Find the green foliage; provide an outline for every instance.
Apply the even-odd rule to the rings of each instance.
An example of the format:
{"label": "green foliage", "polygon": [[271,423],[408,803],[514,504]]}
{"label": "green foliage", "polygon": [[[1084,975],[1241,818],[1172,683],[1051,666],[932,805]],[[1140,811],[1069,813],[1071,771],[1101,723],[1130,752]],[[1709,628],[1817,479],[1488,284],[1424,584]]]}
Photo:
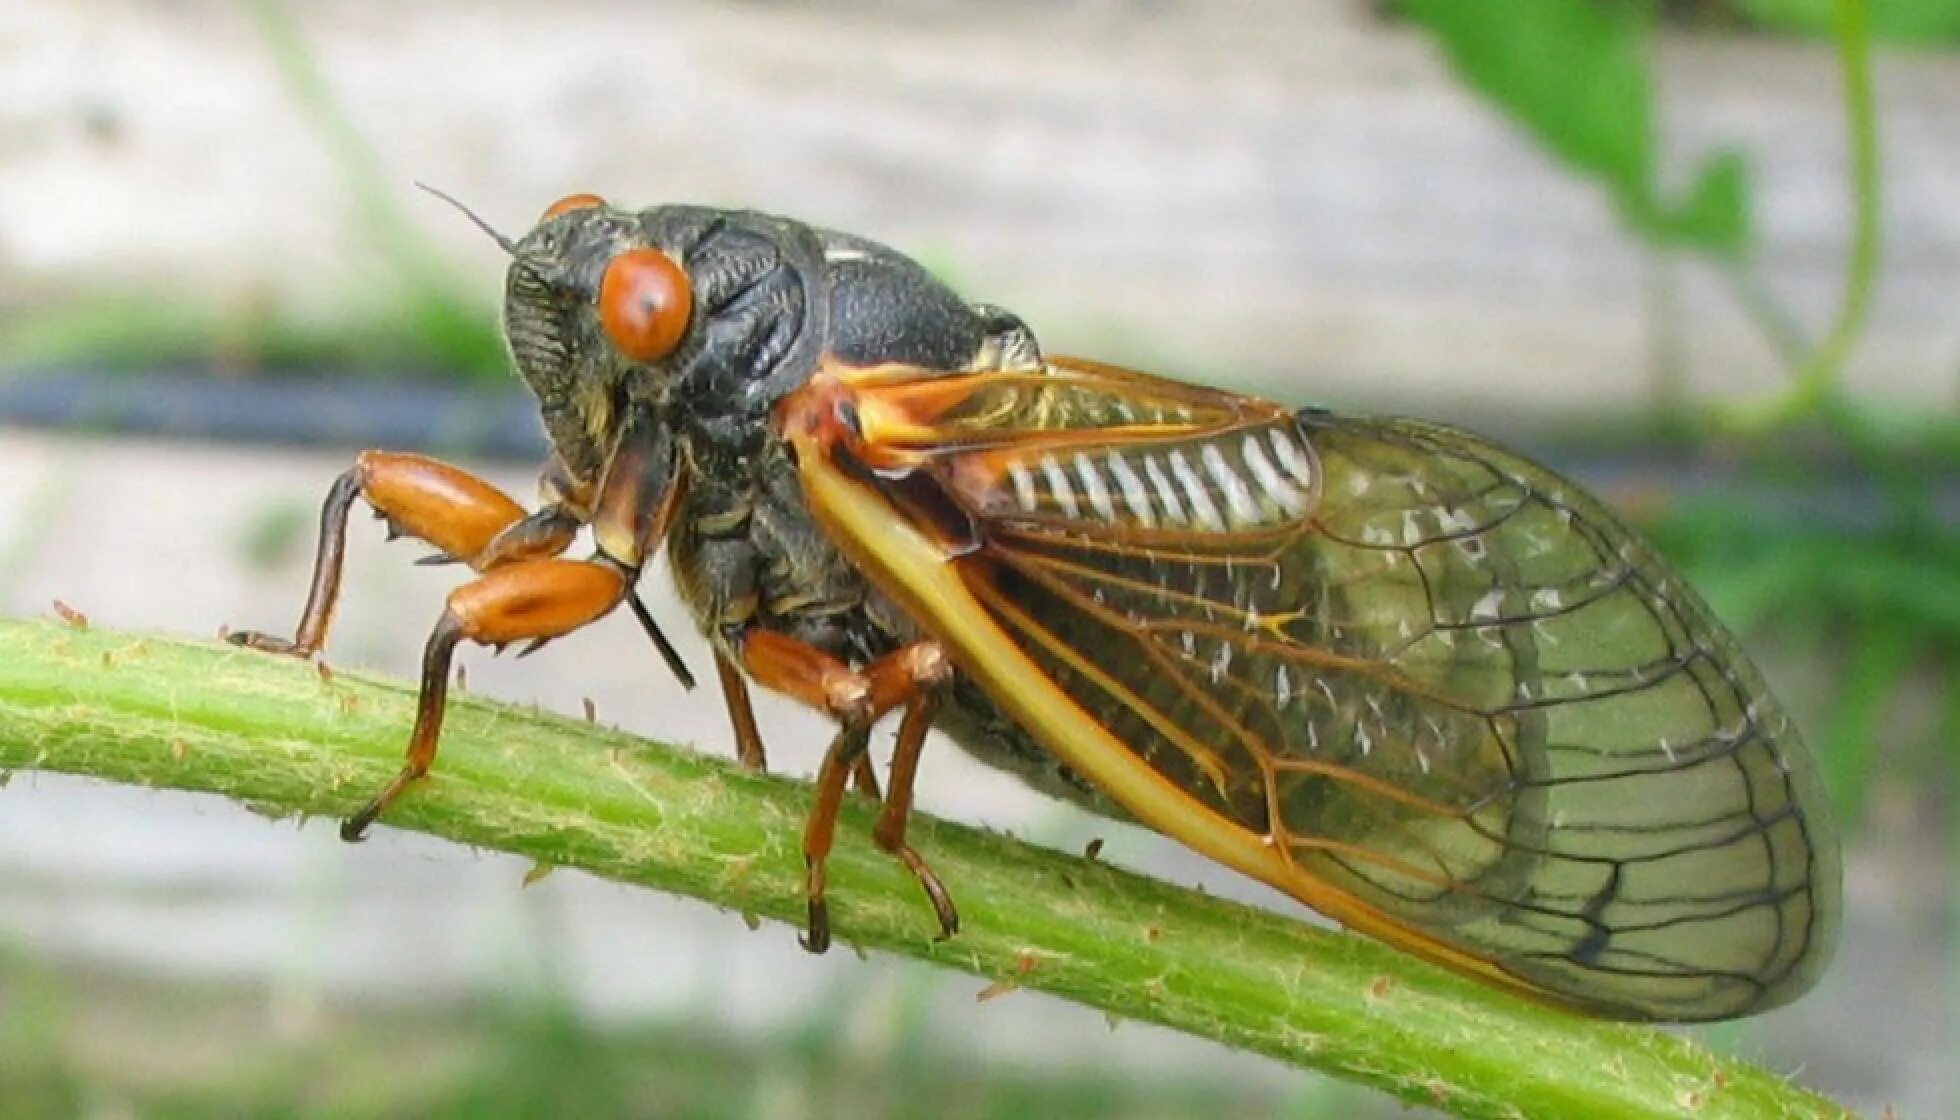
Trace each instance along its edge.
{"label": "green foliage", "polygon": [[7,1072],[0,1080],[0,1115],[28,1117],[78,1116],[86,1113],[85,1103],[93,1095],[86,1081],[73,1073],[59,1037],[66,1025],[65,993],[40,972],[29,968],[0,945],[0,1003],[0,1069]]}
{"label": "green foliage", "polygon": [[[1870,0],[1869,9],[1873,37],[1883,41],[1923,45],[1960,43],[1960,0]],[[1827,36],[1833,32],[1837,0],[1730,0],[1748,19],[1766,28]]]}
{"label": "green foliage", "polygon": [[[1225,1111],[1243,1118],[1278,1114],[1277,1095],[1270,1086],[1236,1086],[1193,1074],[1122,1078],[1105,1070],[984,1071],[922,1035],[880,1031],[883,1046],[852,1035],[843,1025],[880,1012],[876,996],[842,990],[812,1007],[807,1027],[757,1039],[723,1037],[712,1012],[605,1031],[577,1020],[561,996],[485,993],[479,1000],[367,1004],[351,1016],[334,1007],[306,1024],[267,1029],[267,992],[245,985],[114,975],[11,958],[0,951],[0,1067],[0,1115],[15,1120],[98,1115],[325,1118],[450,1117],[490,1120],[554,1116],[735,1120],[780,1116],[787,1101],[802,1115],[854,1116],[867,1120],[928,1115],[956,1120],[1058,1115],[1093,1120],[1196,1120]],[[1353,1114],[1316,1111],[1302,1117]]]}
{"label": "green foliage", "polygon": [[16,366],[84,364],[91,370],[138,374],[174,366],[250,375],[268,371],[331,371],[338,376],[449,376],[501,384],[507,381],[503,352],[495,330],[496,312],[487,306],[467,312],[426,313],[417,301],[346,307],[327,313],[249,303],[222,304],[147,292],[93,291],[55,306],[33,309],[0,322],[0,361]]}
{"label": "green foliage", "polygon": [[1633,0],[1407,0],[1407,13],[1433,33],[1465,82],[1522,125],[1552,154],[1607,188],[1625,220],[1643,238],[1729,256],[1746,251],[1749,229],[1746,166],[1735,153],[1718,153],[1702,163],[1687,191],[1671,198],[1657,180],[1651,66],[1652,6]]}
{"label": "green foliage", "polygon": [[1903,516],[1873,534],[1808,527],[1769,527],[1743,502],[1714,498],[1676,504],[1648,528],[1664,551],[1683,566],[1720,615],[1739,628],[1774,631],[1792,642],[1814,634],[1817,661],[1831,668],[1823,717],[1811,727],[1815,748],[1843,820],[1855,824],[1862,814],[1868,780],[1882,754],[1889,762],[1914,751],[1932,759],[1946,754],[1951,729],[1934,727],[1920,743],[1888,742],[1900,706],[1919,680],[1960,681],[1960,531],[1928,517]]}
{"label": "green foliage", "polygon": [[305,555],[312,543],[312,531],[316,520],[314,508],[304,503],[277,501],[265,505],[250,514],[243,525],[237,549],[251,570],[258,572],[272,571]]}

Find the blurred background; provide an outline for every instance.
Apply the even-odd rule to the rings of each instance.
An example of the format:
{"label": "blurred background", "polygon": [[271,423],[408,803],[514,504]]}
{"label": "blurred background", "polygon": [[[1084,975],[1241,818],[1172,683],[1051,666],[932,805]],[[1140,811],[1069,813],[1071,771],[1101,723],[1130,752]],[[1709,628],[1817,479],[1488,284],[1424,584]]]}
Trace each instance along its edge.
{"label": "blurred background", "polygon": [[[1821,755],[1845,828],[1848,922],[1833,971],[1798,1005],[1703,1036],[1870,1112],[1944,1116],[1960,1094],[1960,837],[1954,826],[1960,643],[1960,0],[1364,0],[778,3],[29,0],[0,7],[0,613],[45,616],[59,597],[104,626],[205,637],[223,624],[285,630],[301,607],[319,498],[359,447],[414,449],[454,458],[528,498],[543,446],[532,408],[505,370],[495,326],[502,254],[413,181],[437,184],[514,233],[564,193],[758,207],[875,237],[913,254],[969,295],[1018,310],[1049,348],[1340,409],[1412,413],[1485,429],[1585,481],[1648,529],[1747,640]],[[324,822],[272,824],[226,802],[23,772],[0,793],[0,1116],[411,1115],[1338,1117],[1405,1114],[1399,1105],[1295,1070],[1023,992],[976,1004],[983,982],[904,961],[802,954],[789,929],[563,871],[523,890],[524,862],[385,830],[353,849]],[[521,664],[465,653],[472,691],[573,712],[590,696],[602,720],[714,753],[731,747],[712,683],[683,700],[629,619],[614,618]],[[1225,893],[1241,887],[1164,842],[1046,803],[942,748],[926,755],[922,806],[1065,847],[1106,835],[1105,857]],[[452,576],[358,521],[333,662],[408,676]],[[779,769],[813,770],[822,725],[766,700],[761,714]],[[1874,100],[1846,96],[1869,33]],[[657,611],[676,635],[690,629],[656,574]]]}

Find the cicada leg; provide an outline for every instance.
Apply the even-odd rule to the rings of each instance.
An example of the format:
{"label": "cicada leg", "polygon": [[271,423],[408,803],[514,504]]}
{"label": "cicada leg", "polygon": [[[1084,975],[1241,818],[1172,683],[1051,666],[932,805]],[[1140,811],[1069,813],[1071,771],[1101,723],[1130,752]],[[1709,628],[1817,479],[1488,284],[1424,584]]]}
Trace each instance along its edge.
{"label": "cicada leg", "polygon": [[[716,666],[737,746],[737,757],[743,768],[757,772],[766,772],[766,750],[757,723],[747,685],[738,667],[724,655],[716,653]],[[878,780],[868,752],[861,754],[851,771],[853,783],[862,794],[874,801],[882,800]]]}
{"label": "cicada leg", "polygon": [[874,802],[882,802],[882,795],[875,769],[867,751],[852,768],[853,785],[864,796]]}
{"label": "cicada leg", "polygon": [[758,772],[766,771],[766,754],[747,687],[738,667],[718,650],[715,657],[717,671],[731,723],[736,739],[738,760],[745,769]]}
{"label": "cicada leg", "polygon": [[364,499],[388,523],[391,537],[408,535],[429,543],[439,550],[432,560],[464,562],[479,571],[512,561],[555,556],[571,543],[579,520],[561,507],[549,507],[527,516],[522,506],[492,484],[448,464],[419,455],[367,450],[334,482],[322,507],[316,557],[307,601],[292,640],[250,630],[227,635],[235,645],[308,658],[322,650],[340,597],[348,520],[356,497]]}
{"label": "cicada leg", "polygon": [[[585,561],[551,558],[502,559],[478,578],[452,591],[425,648],[416,720],[402,770],[380,793],[342,825],[341,838],[355,841],[406,788],[429,771],[437,752],[452,661],[457,644],[465,640],[500,647],[518,641],[528,642],[525,653],[597,620],[630,596],[649,550],[665,537],[687,479],[677,473],[665,431],[648,411],[638,410],[628,419],[608,460],[590,515],[599,551]],[[482,542],[493,549],[504,537],[490,533]]]}
{"label": "cicada leg", "polygon": [[800,946],[812,953],[822,953],[828,950],[831,940],[827,901],[827,858],[834,842],[836,821],[849,775],[857,760],[867,753],[869,723],[843,726],[826,752],[815,783],[815,792],[806,824],[803,844],[806,864],[807,925],[798,938]]}
{"label": "cicada leg", "polygon": [[499,646],[520,640],[539,644],[587,625],[610,611],[626,596],[636,572],[602,556],[589,561],[557,559],[526,560],[502,565],[452,592],[425,648],[416,716],[403,769],[382,791],[341,826],[341,839],[355,842],[401,792],[428,772],[437,752],[454,652],[461,640]]}
{"label": "cicada leg", "polygon": [[892,775],[873,839],[911,871],[934,908],[943,938],[957,932],[958,917],[947,890],[925,862],[904,840],[919,755],[936,704],[938,687],[951,678],[951,665],[939,644],[926,640],[898,649],[859,671],[817,649],[780,634],[757,630],[743,636],[740,647],[743,664],[758,682],[829,713],[840,725],[821,765],[804,838],[808,924],[800,943],[811,952],[825,952],[831,941],[827,902],[827,858],[834,842],[836,820],[846,786],[867,762],[868,733],[877,719],[897,708],[904,707]]}
{"label": "cicada leg", "polygon": [[939,692],[923,690],[905,709],[898,732],[890,773],[890,788],[873,831],[874,840],[880,848],[898,859],[917,879],[934,909],[944,938],[957,933],[959,921],[957,911],[948,891],[923,858],[908,844],[906,836],[919,757],[939,703]]}
{"label": "cicada leg", "polygon": [[[306,658],[322,650],[340,597],[347,524],[355,497],[363,498],[389,526],[390,539],[407,535],[433,545],[439,550],[420,563],[463,563],[479,573],[512,562],[553,557],[565,551],[588,516],[581,506],[588,498],[554,461],[543,477],[549,503],[530,513],[494,485],[447,463],[411,453],[366,451],[335,481],[322,507],[318,545],[308,598],[293,639],[255,631],[240,631],[226,635],[234,645]],[[696,682],[679,654],[635,592],[629,592],[629,602],[639,623],[672,673],[689,690]]]}

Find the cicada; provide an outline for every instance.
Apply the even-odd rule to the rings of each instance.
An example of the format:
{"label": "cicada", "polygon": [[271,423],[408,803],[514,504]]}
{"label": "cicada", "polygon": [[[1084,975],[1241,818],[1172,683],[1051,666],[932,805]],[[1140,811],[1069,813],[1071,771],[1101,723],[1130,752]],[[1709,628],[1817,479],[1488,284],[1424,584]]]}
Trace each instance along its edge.
{"label": "cicada", "polygon": [[[632,210],[574,194],[514,240],[477,221],[510,255],[502,317],[512,361],[537,397],[552,449],[535,512],[461,470],[415,455],[366,452],[328,495],[312,592],[294,640],[241,633],[241,644],[311,656],[324,642],[338,592],[346,517],[357,500],[477,574],[451,594],[427,644],[417,719],[402,774],[342,829],[356,839],[435,759],[453,653],[460,644],[544,643],[630,603],[687,680],[634,590],[663,546],[687,606],[711,646],[743,763],[765,765],[747,682],[789,695],[835,720],[806,831],[809,949],[830,942],[824,868],[840,803],[854,783],[882,801],[873,837],[917,876],[945,936],[958,929],[952,896],[905,837],[917,766],[930,728],[1042,790],[1153,828],[1359,932],[1522,994],[1596,1014],[1632,1019],[1713,1020],[1774,1008],[1808,989],[1830,956],[1840,909],[1840,861],[1824,790],[1796,730],[1734,638],[1649,544],[1575,484],[1483,438],[1439,424],[1304,409],[1044,352],[1025,323],[1001,307],[967,302],[909,258],[873,241],[762,213],[689,206]],[[894,712],[899,725],[884,789],[866,759],[869,730]],[[596,546],[588,559],[561,556],[586,526]]]}

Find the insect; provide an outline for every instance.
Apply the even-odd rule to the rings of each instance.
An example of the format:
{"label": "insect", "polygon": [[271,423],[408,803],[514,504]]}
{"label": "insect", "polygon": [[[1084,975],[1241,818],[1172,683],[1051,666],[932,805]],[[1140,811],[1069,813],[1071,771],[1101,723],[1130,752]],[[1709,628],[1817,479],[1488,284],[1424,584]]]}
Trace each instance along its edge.
{"label": "insect", "polygon": [[[309,656],[322,647],[337,598],[346,519],[356,500],[477,574],[452,593],[429,638],[405,769],[341,830],[354,840],[434,761],[456,646],[551,641],[629,602],[685,683],[692,683],[633,591],[663,546],[688,607],[711,645],[742,762],[765,765],[747,682],[787,694],[835,720],[805,832],[809,949],[830,943],[824,864],[851,784],[882,800],[873,839],[915,874],[945,936],[958,930],[953,898],[905,837],[915,775],[929,728],[1046,791],[1149,826],[1355,930],[1522,994],[1600,1015],[1702,1021],[1763,1011],[1806,991],[1829,959],[1840,909],[1840,859],[1824,792],[1796,730],[1730,634],[1649,545],[1574,484],[1478,436],[1426,422],[1336,415],[1044,353],[1030,329],[1004,309],[966,302],[905,256],[874,242],[761,213],[683,206],[630,210],[574,194],[515,240],[474,219],[509,252],[503,327],[515,366],[537,396],[553,450],[535,512],[458,469],[414,455],[364,452],[328,494],[312,590],[295,638],[234,634],[242,645]],[[899,727],[884,789],[866,759],[869,729],[895,711]],[[597,549],[585,560],[560,556],[587,525]]]}

